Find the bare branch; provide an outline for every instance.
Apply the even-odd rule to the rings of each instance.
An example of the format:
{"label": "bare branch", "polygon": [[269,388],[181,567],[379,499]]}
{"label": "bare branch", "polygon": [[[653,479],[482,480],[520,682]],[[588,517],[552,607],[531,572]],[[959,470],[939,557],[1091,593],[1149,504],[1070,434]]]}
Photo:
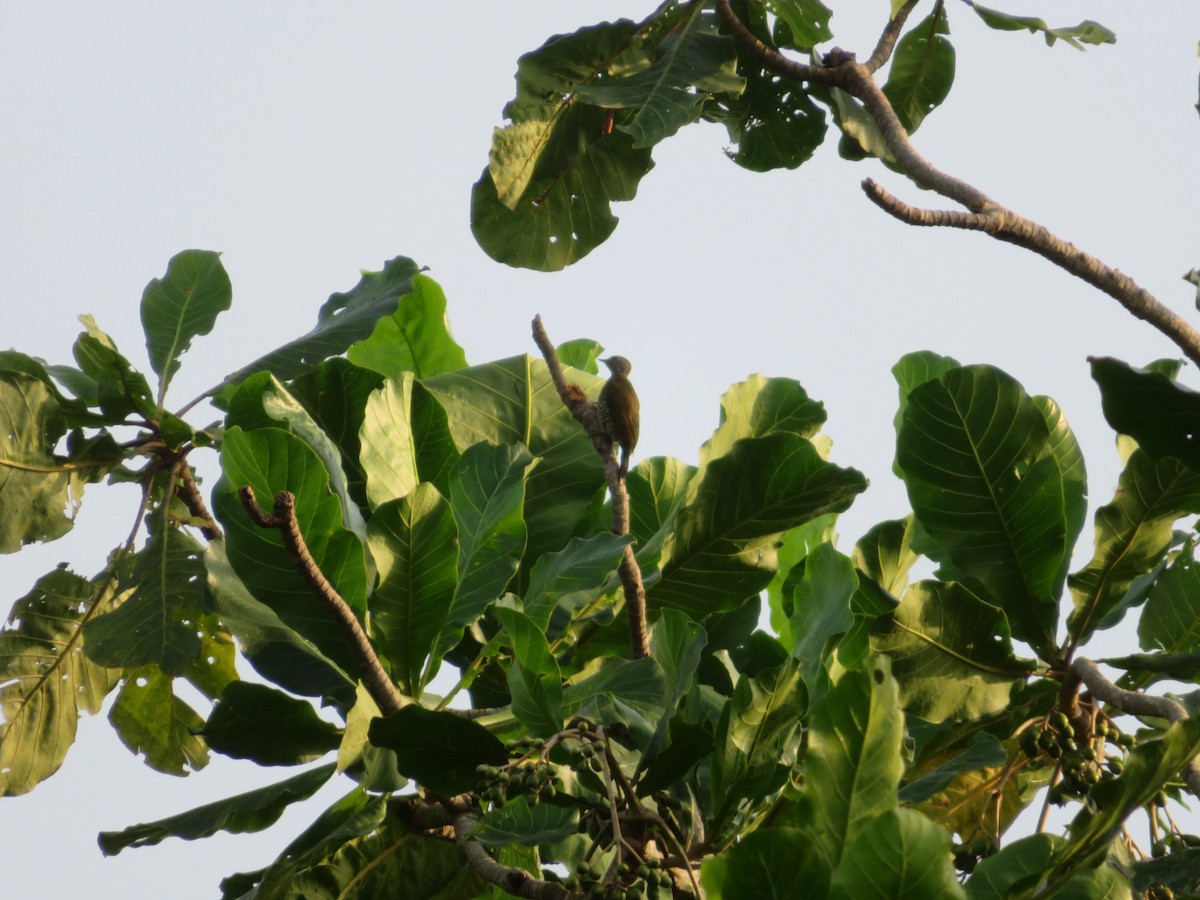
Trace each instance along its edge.
{"label": "bare branch", "polygon": [[919,0],[908,0],[886,26],[873,52],[864,65],[869,72],[874,73],[885,64],[892,54],[904,25],[913,8],[918,4]]}
{"label": "bare branch", "polygon": [[204,537],[210,541],[223,537],[222,531],[216,523],[203,498],[190,467],[185,457],[181,457],[176,464],[176,477],[175,492],[188,509],[192,516],[203,521],[200,530]]}
{"label": "bare branch", "polygon": [[315,595],[326,607],[340,627],[360,668],[364,684],[383,713],[388,716],[400,710],[404,704],[403,697],[385,672],[371,644],[353,611],[324,575],[313,558],[300,531],[295,512],[295,497],[291,492],[283,491],[276,495],[273,514],[267,514],[259,505],[251,487],[245,486],[239,490],[239,497],[252,520],[260,527],[277,529],[281,534],[285,548],[291,557],[297,570]]}
{"label": "bare branch", "polygon": [[[1072,698],[1064,706],[1064,712],[1073,719],[1082,714],[1078,706],[1077,687],[1079,683],[1086,684],[1094,697],[1130,715],[1149,716],[1165,719],[1173,723],[1187,718],[1187,712],[1181,704],[1168,698],[1121,689],[1106,678],[1095,663],[1081,656],[1072,662],[1063,684],[1063,694]],[[1183,769],[1184,780],[1193,794],[1200,798],[1200,762],[1194,756]]]}
{"label": "bare branch", "polygon": [[[625,481],[620,475],[620,467],[614,443],[602,426],[596,406],[576,385],[568,384],[556,351],[538,314],[532,322],[533,337],[547,365],[552,380],[563,403],[588,434],[601,459],[612,500],[613,518],[612,532],[620,535],[629,534],[630,520],[628,496]],[[624,590],[630,637],[632,658],[639,659],[650,655],[646,613],[645,592],[641,573],[631,546],[626,546],[618,571]]]}

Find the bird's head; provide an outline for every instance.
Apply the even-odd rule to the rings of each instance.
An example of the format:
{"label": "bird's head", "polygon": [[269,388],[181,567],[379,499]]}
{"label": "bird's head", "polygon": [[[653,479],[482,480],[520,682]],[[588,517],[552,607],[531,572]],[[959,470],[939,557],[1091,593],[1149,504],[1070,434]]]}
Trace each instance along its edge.
{"label": "bird's head", "polygon": [[629,360],[622,356],[615,355],[608,358],[601,359],[600,361],[605,364],[614,376],[627,376],[631,373],[632,366]]}

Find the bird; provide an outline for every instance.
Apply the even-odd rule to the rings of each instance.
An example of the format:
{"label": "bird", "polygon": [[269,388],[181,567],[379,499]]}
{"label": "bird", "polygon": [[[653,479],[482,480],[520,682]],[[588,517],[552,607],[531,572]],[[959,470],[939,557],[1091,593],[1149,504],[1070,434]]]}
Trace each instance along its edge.
{"label": "bird", "polygon": [[640,419],[640,404],[639,399],[628,377],[632,367],[628,359],[620,355],[599,360],[609,368],[611,374],[601,390],[597,403],[597,409],[602,427],[611,440],[621,447],[620,476],[623,480],[628,472],[629,457],[638,442]]}

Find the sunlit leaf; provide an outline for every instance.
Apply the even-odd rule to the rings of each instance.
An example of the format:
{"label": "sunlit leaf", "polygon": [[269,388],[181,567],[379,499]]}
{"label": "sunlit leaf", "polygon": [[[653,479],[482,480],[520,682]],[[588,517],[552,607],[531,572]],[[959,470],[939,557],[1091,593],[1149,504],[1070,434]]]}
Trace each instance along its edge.
{"label": "sunlit leaf", "polygon": [[446,297],[439,284],[427,275],[418,274],[413,277],[411,293],[403,296],[396,311],[378,322],[370,336],[358,341],[347,349],[347,357],[354,364],[392,377],[402,372],[412,372],[417,379],[467,367],[465,352],[452,338],[446,314]]}

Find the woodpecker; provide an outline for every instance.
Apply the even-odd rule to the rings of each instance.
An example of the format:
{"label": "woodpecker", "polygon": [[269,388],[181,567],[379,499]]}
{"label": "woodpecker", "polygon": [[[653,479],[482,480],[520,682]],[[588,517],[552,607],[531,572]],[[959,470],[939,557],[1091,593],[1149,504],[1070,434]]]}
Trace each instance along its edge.
{"label": "woodpecker", "polygon": [[638,397],[628,377],[632,367],[628,359],[621,356],[614,356],[600,360],[610,369],[611,375],[601,390],[597,404],[601,425],[612,441],[621,447],[620,476],[623,480],[628,471],[629,457],[638,442],[640,419],[640,405]]}

